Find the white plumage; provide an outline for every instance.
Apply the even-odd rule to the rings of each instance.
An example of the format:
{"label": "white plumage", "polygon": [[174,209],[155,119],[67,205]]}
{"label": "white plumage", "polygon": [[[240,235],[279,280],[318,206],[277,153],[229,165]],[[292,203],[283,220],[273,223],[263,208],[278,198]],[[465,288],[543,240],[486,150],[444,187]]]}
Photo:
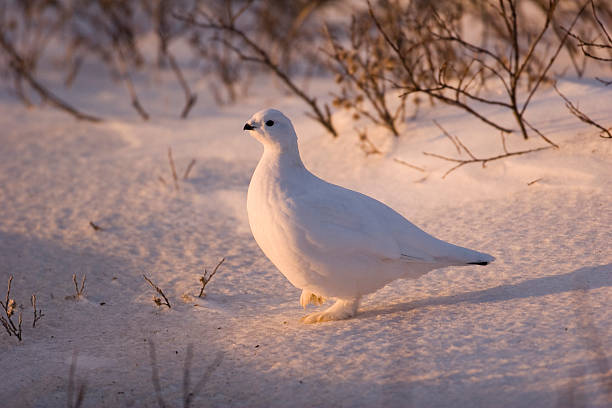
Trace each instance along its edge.
{"label": "white plumage", "polygon": [[424,232],[388,206],[363,194],[329,183],[315,176],[305,168],[299,154],[296,134],[290,120],[277,110],[269,109],[254,114],[244,127],[264,145],[264,152],[253,175],[248,189],[247,208],[249,221],[254,238],[265,254],[292,284],[303,291],[300,300],[303,307],[312,302],[319,304],[326,298],[336,299],[336,303],[326,310],[308,315],[302,320],[308,323],[348,318],[355,314],[361,297],[377,290],[398,278],[417,278],[434,269],[452,265],[487,264],[494,260],[493,256],[444,242]]}

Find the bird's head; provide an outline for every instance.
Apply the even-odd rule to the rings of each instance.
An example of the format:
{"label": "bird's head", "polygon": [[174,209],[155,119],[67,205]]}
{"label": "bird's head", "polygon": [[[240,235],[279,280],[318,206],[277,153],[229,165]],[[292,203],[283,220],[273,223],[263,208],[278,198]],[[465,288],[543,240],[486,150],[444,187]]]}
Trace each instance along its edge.
{"label": "bird's head", "polygon": [[297,145],[297,137],[291,121],[281,112],[275,109],[266,109],[256,113],[247,121],[242,130],[248,130],[252,136],[266,146],[274,147],[282,149],[291,148]]}

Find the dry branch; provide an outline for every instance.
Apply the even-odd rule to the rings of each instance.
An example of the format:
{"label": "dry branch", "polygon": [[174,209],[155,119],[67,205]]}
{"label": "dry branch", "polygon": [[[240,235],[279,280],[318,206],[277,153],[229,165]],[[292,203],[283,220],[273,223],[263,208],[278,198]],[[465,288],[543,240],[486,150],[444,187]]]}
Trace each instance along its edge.
{"label": "dry branch", "polygon": [[425,172],[425,169],[409,163],[401,159],[395,158],[393,160],[398,163],[416,170],[421,172]]}
{"label": "dry branch", "polygon": [[105,229],[101,227],[96,224],[92,221],[90,221],[89,224],[95,231],[102,231]]}
{"label": "dry branch", "polygon": [[206,294],[204,293],[205,287],[207,284],[212,278],[216,273],[218,269],[225,260],[225,258],[222,258],[209,275],[206,269],[205,270],[204,275],[202,275],[199,279],[199,281],[202,285],[199,292],[198,297],[201,297]]}
{"label": "dry branch", "polygon": [[[253,2],[249,0],[238,12],[234,13],[229,5],[227,12],[227,18],[215,18],[200,8],[186,15],[173,14],[177,19],[198,28],[228,33],[231,37],[239,39],[245,48],[239,48],[224,38],[215,37],[214,39],[220,42],[235,53],[241,60],[263,66],[281,80],[291,92],[308,104],[313,114],[308,115],[317,121],[335,137],[339,136],[332,123],[331,113],[327,104],[320,106],[316,98],[308,96],[305,92],[273,58],[267,50],[263,48],[243,30],[236,26],[236,21]],[[199,21],[198,16],[202,17],[206,21]],[[251,54],[246,54],[244,50],[248,50]]]}
{"label": "dry branch", "polygon": [[19,311],[17,325],[12,319],[16,309],[18,308],[17,304],[15,300],[10,298],[10,293],[13,276],[14,275],[10,275],[8,279],[7,290],[4,302],[0,300],[0,305],[3,309],[4,315],[0,315],[0,322],[6,330],[10,337],[11,336],[15,335],[18,339],[20,342],[22,339],[22,313],[23,312]]}
{"label": "dry branch", "polygon": [[77,281],[77,275],[73,273],[72,278],[75,288],[75,295],[72,295],[66,296],[66,299],[70,299],[77,300],[81,299],[84,295],[85,286],[86,280],[86,274],[83,275],[80,286],[79,285]]}
{"label": "dry branch", "polygon": [[10,61],[9,68],[16,76],[17,90],[22,100],[27,106],[31,106],[31,103],[25,94],[21,84],[21,79],[25,80],[28,84],[41,98],[57,108],[68,113],[77,119],[94,122],[101,122],[101,118],[81,112],[56,95],[35,78],[24,59],[13,46],[10,41],[5,38],[4,34],[0,30],[0,47],[4,50]]}
{"label": "dry branch", "polygon": [[32,294],[31,299],[31,304],[33,308],[33,315],[34,313],[32,327],[35,328],[37,322],[44,316],[45,316],[40,309],[37,309],[37,299],[35,294]]}
{"label": "dry branch", "polygon": [[[442,177],[444,179],[449,174],[455,170],[465,165],[473,163],[481,163],[483,168],[485,167],[488,162],[494,161],[513,156],[516,156],[552,148],[554,146],[547,146],[519,151],[508,152],[505,146],[505,141],[503,131],[502,133],[502,138],[504,149],[504,153],[502,154],[485,158],[478,158],[463,144],[459,138],[455,134],[454,139],[465,153],[469,156],[469,159],[454,158],[441,155],[435,153],[423,152],[423,154],[429,156],[448,161],[458,163],[448,170]],[[453,140],[453,136],[448,135],[451,140]]]}
{"label": "dry branch", "polygon": [[611,134],[612,127],[607,129],[593,120],[576,106],[564,95],[560,91],[554,83],[554,88],[558,95],[565,101],[565,105],[569,111],[581,121],[597,128],[601,131],[600,137],[609,139],[612,138],[612,132]]}
{"label": "dry branch", "polygon": [[153,298],[154,303],[158,306],[166,305],[169,309],[171,306],[168,299],[162,290],[148,278],[143,273],[143,276],[146,281],[150,286],[154,288],[159,295],[161,295],[164,300],[162,303],[162,301],[159,297],[155,296]]}

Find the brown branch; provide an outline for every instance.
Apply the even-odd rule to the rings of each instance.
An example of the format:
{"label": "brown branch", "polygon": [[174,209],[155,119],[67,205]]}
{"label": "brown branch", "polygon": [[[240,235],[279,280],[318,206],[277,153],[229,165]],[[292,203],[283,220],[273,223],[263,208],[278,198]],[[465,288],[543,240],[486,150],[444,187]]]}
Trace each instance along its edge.
{"label": "brown branch", "polygon": [[[264,66],[272,72],[297,96],[309,105],[313,113],[310,117],[314,118],[332,134],[336,138],[338,134],[332,123],[332,119],[327,107],[322,111],[316,99],[308,96],[281,68],[279,64],[275,63],[269,53],[263,48],[258,45],[256,41],[250,38],[246,33],[235,26],[237,15],[232,15],[229,23],[225,22],[220,19],[216,20],[201,10],[200,14],[204,15],[206,22],[197,21],[193,13],[187,16],[174,14],[174,17],[189,24],[205,29],[209,29],[227,32],[239,38],[256,56],[249,56],[231,45],[230,47],[242,60],[256,63]],[[225,40],[224,44],[228,45],[230,43]],[[241,9],[240,13],[244,12],[245,9]]]}
{"label": "brown branch", "polygon": [[[471,152],[461,141],[458,136],[454,136],[454,138],[470,157],[470,159],[464,159],[448,157],[434,153],[424,152],[422,154],[451,162],[458,163],[448,170],[442,177],[444,179],[449,174],[455,170],[465,165],[473,163],[481,163],[484,168],[488,162],[502,159],[508,157],[520,155],[552,148],[552,146],[546,146],[533,149],[524,150],[520,151],[508,152],[505,147],[505,141],[503,138],[504,154],[502,154],[485,158],[476,158]],[[453,140],[452,136],[448,135],[451,140]]]}
{"label": "brown branch", "polygon": [[[39,82],[28,68],[23,58],[4,36],[0,31],[0,46],[8,56],[10,60],[9,66],[17,76],[19,78],[23,78],[31,88],[35,90],[41,98],[57,108],[66,112],[75,117],[76,119],[94,122],[102,122],[101,118],[81,112],[60,98]],[[23,92],[20,92],[26,102],[26,106],[29,101]]]}
{"label": "brown branch", "polygon": [[181,70],[174,57],[169,50],[166,50],[166,55],[171,67],[177,78],[177,79],[183,90],[185,95],[185,105],[183,109],[181,114],[181,118],[187,118],[190,111],[195,104],[197,100],[197,95],[191,92],[187,82],[184,77]]}
{"label": "brown branch", "polygon": [[92,221],[89,221],[89,225],[96,231],[102,231],[105,229],[101,227],[96,224]]}
{"label": "brown branch", "polygon": [[0,321],[6,330],[10,337],[11,336],[15,335],[18,339],[20,342],[22,339],[22,313],[23,312],[19,311],[17,325],[13,322],[12,318],[16,309],[18,308],[17,304],[15,300],[10,298],[10,293],[13,276],[14,275],[10,275],[8,279],[7,290],[4,303],[0,299],[0,307],[1,305],[5,316],[0,315]]}
{"label": "brown branch", "polygon": [[393,158],[394,161],[398,163],[411,168],[417,170],[421,172],[425,172],[425,169],[422,168],[411,164],[403,160],[397,158]]}
{"label": "brown branch", "polygon": [[205,287],[207,284],[212,278],[216,273],[218,269],[225,260],[225,258],[222,258],[220,262],[216,265],[212,272],[213,273],[208,274],[207,270],[205,268],[204,275],[199,278],[199,282],[200,282],[202,286],[198,295],[198,297],[202,297],[205,293],[204,294]]}
{"label": "brown branch", "polygon": [[611,134],[612,127],[607,129],[593,120],[587,115],[576,107],[566,96],[562,94],[558,88],[555,83],[553,85],[555,90],[560,97],[565,101],[565,105],[568,110],[581,121],[597,128],[601,131],[600,137],[612,139],[612,132]]}
{"label": "brown branch", "polygon": [[37,309],[37,299],[35,294],[32,294],[31,299],[31,304],[33,308],[34,317],[33,320],[32,327],[35,328],[37,321],[41,319],[44,315],[40,309]]}
{"label": "brown branch", "polygon": [[155,289],[157,293],[163,297],[164,301],[162,303],[161,299],[155,296],[153,298],[154,303],[158,306],[164,305],[168,307],[169,308],[171,308],[171,306],[168,299],[162,290],[148,278],[143,274],[144,279],[148,282],[147,283]]}

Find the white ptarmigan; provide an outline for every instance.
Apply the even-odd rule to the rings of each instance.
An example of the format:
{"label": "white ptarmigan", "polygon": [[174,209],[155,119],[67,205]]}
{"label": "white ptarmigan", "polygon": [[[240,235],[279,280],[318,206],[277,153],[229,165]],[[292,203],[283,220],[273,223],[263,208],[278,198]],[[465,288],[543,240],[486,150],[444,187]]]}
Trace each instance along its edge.
{"label": "white ptarmigan", "polygon": [[264,152],[254,172],[248,190],[247,205],[248,217],[253,236],[264,253],[289,281],[302,291],[300,302],[304,308],[310,303],[321,304],[325,298],[335,299],[336,303],[324,311],[305,316],[302,321],[309,323],[349,318],[355,314],[361,297],[379,289],[395,279],[404,278],[415,279],[434,269],[455,265],[486,265],[494,260],[492,256],[442,241],[424,232],[388,206],[363,194],[327,182],[313,175],[303,164],[298,149],[297,136],[290,120],[278,110],[268,109],[254,114],[244,126],[264,147]]}

